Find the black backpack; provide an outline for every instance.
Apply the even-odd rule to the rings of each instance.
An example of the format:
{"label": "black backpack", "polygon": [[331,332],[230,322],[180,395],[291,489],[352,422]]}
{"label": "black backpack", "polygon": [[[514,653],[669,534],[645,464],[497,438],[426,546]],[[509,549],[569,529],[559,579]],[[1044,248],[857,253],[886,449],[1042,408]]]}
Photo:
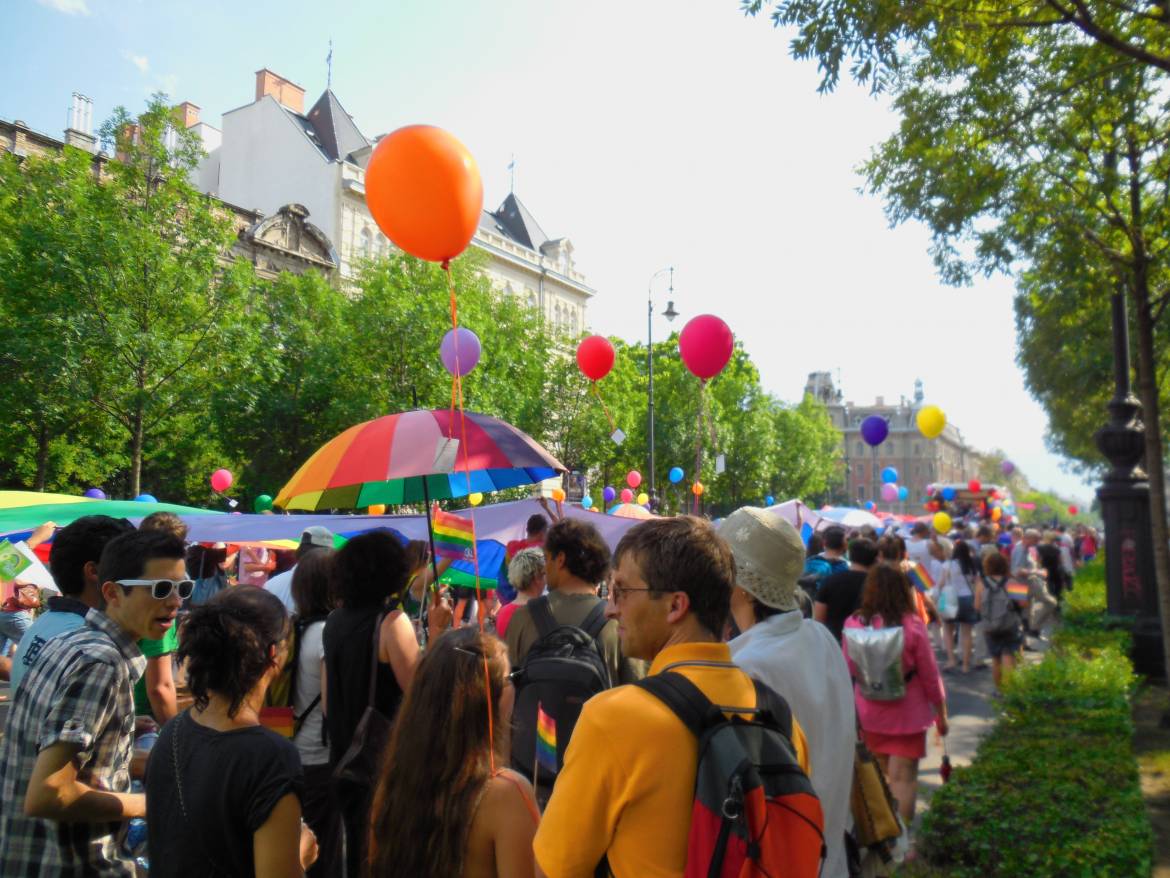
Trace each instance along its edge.
{"label": "black backpack", "polygon": [[[612,681],[598,638],[606,623],[604,601],[599,600],[579,626],[560,625],[552,614],[547,595],[528,602],[529,612],[537,628],[539,637],[511,677],[516,691],[513,715],[512,750],[512,767],[532,780],[536,758],[538,707],[555,722],[557,772],[563,766],[564,754],[584,703],[594,695],[611,687]],[[550,791],[556,775],[542,766],[538,772],[538,794]]]}

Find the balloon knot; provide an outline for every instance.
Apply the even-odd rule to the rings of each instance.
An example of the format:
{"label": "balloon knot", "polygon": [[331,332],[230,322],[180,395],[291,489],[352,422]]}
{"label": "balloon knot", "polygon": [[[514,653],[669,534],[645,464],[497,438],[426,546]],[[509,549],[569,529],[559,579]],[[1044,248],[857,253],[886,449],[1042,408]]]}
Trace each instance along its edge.
{"label": "balloon knot", "polygon": [[441,268],[445,271],[449,271],[450,267],[450,259],[444,259],[441,263]]}

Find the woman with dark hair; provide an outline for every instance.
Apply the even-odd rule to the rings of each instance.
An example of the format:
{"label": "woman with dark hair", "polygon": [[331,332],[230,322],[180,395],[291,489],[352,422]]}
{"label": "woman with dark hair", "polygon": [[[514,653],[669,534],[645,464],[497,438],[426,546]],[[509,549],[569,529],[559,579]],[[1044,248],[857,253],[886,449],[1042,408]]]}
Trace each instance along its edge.
{"label": "woman with dark hair", "polygon": [[1009,576],[1009,561],[999,554],[993,553],[984,557],[980,586],[976,592],[976,607],[983,615],[986,625],[994,630],[985,630],[986,645],[992,661],[993,680],[998,690],[1001,686],[1004,672],[1009,673],[1015,668],[1020,651],[1024,645],[1024,614],[1015,601],[1008,597],[1005,589]]}
{"label": "woman with dark hair", "polygon": [[194,705],[164,726],[147,766],[146,785],[151,873],[158,876],[253,875],[295,875],[315,861],[318,846],[311,830],[301,822],[302,772],[295,746],[260,723],[259,715],[269,683],[280,673],[287,655],[289,620],[280,600],[261,589],[232,588],[215,595],[204,605],[193,609],[183,625],[178,656],[185,663]]}
{"label": "woman with dark hair", "polygon": [[472,627],[446,633],[433,643],[422,660],[404,702],[382,768],[374,798],[369,830],[370,876],[491,878],[528,878],[534,874],[533,840],[539,819],[532,787],[524,777],[504,767],[509,762],[509,733],[514,697],[506,648],[501,641]]}
{"label": "woman with dark hair", "polygon": [[305,554],[297,564],[292,575],[291,592],[298,613],[295,619],[297,664],[293,697],[294,723],[293,743],[297,748],[304,771],[304,818],[317,836],[321,854],[309,875],[330,875],[335,857],[335,843],[338,833],[336,815],[329,797],[331,770],[329,749],[326,742],[322,701],[325,666],[323,636],[326,619],[335,606],[332,593],[333,550],[323,548]]}
{"label": "woman with dark hair", "polygon": [[[911,594],[913,589],[903,572],[889,563],[878,563],[869,571],[863,591],[861,608],[845,622],[843,648],[855,686],[855,704],[866,745],[877,757],[888,780],[906,827],[913,821],[919,760],[925,755],[926,731],[933,723],[943,736],[948,732],[945,693],[925,625],[917,615]],[[901,627],[901,652],[889,655],[890,643],[896,645],[898,638],[884,640],[874,632]],[[905,692],[892,699],[875,690],[874,679],[893,686],[893,692]]]}
{"label": "woman with dark hair", "polygon": [[[353,741],[354,733],[368,705],[392,721],[419,662],[420,650],[412,623],[400,607],[410,571],[405,547],[397,537],[386,531],[371,531],[352,538],[333,555],[332,584],[340,606],[328,616],[323,633],[326,672],[322,703],[329,743],[331,765],[336,766]],[[347,801],[339,803],[345,830],[347,875],[357,875],[363,862],[369,802]],[[441,633],[451,613],[432,608],[429,621],[431,638]],[[376,668],[372,687],[370,677],[372,668]]]}

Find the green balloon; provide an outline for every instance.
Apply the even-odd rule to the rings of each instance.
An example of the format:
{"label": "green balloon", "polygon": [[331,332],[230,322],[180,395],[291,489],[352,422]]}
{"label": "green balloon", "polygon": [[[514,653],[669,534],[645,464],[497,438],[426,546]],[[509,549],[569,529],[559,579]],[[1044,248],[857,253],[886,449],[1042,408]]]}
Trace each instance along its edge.
{"label": "green balloon", "polygon": [[273,509],[273,499],[270,495],[262,494],[257,496],[254,502],[254,509],[256,513],[263,513]]}

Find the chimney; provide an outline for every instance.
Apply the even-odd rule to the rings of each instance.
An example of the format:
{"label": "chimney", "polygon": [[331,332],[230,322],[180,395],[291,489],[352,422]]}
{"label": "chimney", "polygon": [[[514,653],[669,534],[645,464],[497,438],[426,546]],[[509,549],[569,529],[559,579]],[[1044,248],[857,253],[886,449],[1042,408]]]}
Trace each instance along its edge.
{"label": "chimney", "polygon": [[884,397],[878,396],[875,403],[876,407],[884,407]]}
{"label": "chimney", "polygon": [[200,107],[188,101],[185,101],[176,107],[176,111],[177,123],[186,129],[198,124],[200,120]]}
{"label": "chimney", "polygon": [[97,141],[92,133],[93,115],[93,100],[74,91],[72,97],[67,126],[64,137],[65,143],[92,153],[96,151]]}
{"label": "chimney", "polygon": [[271,95],[282,105],[299,114],[303,113],[304,105],[304,89],[265,68],[256,72],[256,83],[255,100],[258,101],[267,95]]}

